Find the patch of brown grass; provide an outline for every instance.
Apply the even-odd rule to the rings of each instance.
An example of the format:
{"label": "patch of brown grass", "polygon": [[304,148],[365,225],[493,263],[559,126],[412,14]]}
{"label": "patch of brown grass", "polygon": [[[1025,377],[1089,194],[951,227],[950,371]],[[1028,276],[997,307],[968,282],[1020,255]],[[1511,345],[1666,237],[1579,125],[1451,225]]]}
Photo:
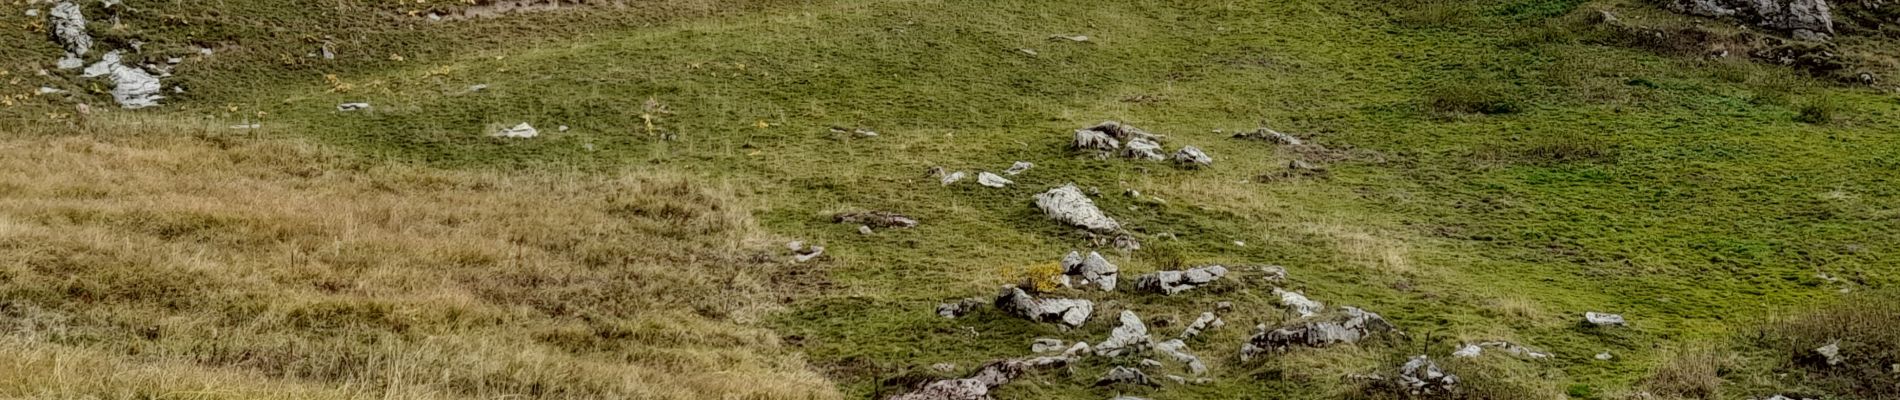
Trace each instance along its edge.
{"label": "patch of brown grass", "polygon": [[0,397],[156,398],[183,393],[214,393],[220,398],[836,398],[835,389],[777,343],[776,334],[747,324],[773,310],[774,291],[765,282],[782,265],[768,256],[768,238],[754,227],[747,204],[721,183],[664,171],[630,171],[608,176],[555,172],[450,171],[364,160],[291,140],[228,137],[219,130],[167,120],[92,120],[85,129],[15,133],[0,143],[0,349],[15,356],[0,366]]}
{"label": "patch of brown grass", "polygon": [[1734,363],[1733,356],[1713,348],[1689,348],[1676,351],[1673,355],[1665,357],[1665,362],[1657,367],[1642,383],[1649,393],[1668,399],[1713,399],[1722,398],[1725,371]]}

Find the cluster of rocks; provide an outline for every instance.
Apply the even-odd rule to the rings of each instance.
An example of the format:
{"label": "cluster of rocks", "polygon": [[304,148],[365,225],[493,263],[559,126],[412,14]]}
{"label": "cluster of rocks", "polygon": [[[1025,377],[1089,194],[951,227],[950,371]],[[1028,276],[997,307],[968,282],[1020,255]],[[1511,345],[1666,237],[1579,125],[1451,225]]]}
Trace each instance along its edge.
{"label": "cluster of rocks", "polygon": [[1749,24],[1790,33],[1795,39],[1813,41],[1827,41],[1834,32],[1833,17],[1827,0],[1670,0],[1667,5],[1673,11],[1700,16],[1722,18],[1734,18]]}
{"label": "cluster of rocks", "polygon": [[1336,312],[1298,319],[1278,328],[1269,329],[1265,324],[1256,326],[1255,335],[1241,348],[1240,357],[1243,361],[1272,352],[1284,351],[1293,347],[1325,347],[1337,344],[1350,344],[1384,333],[1398,333],[1397,328],[1378,314],[1353,307],[1341,306]]}
{"label": "cluster of rocks", "polygon": [[[987,171],[980,171],[976,176],[976,182],[980,185],[993,188],[1004,188],[1016,183],[1002,175],[1014,176],[1024,173],[1035,166],[1031,162],[1017,161],[1005,170],[1001,175]],[[969,173],[965,171],[948,171],[940,167],[933,167],[930,171],[930,175],[938,178],[940,183],[946,186],[958,183],[969,177]]]}
{"label": "cluster of rocks", "polygon": [[1079,252],[1071,252],[1061,260],[1060,264],[1064,275],[1060,278],[1062,286],[1085,287],[1093,286],[1103,291],[1113,291],[1116,287],[1120,268],[1111,263],[1097,252],[1091,252],[1085,257]]}
{"label": "cluster of rocks", "polygon": [[1472,344],[1465,344],[1452,354],[1454,357],[1473,358],[1481,356],[1487,348],[1517,357],[1531,359],[1545,359],[1551,357],[1550,354],[1513,343],[1501,341],[1491,341]]}
{"label": "cluster of rocks", "polygon": [[912,228],[920,224],[915,218],[901,214],[883,211],[854,211],[836,213],[832,217],[834,223],[859,224],[859,232],[865,234],[871,234],[876,229],[901,229]]}
{"label": "cluster of rocks", "polygon": [[[164,96],[159,77],[168,75],[173,66],[181,62],[183,58],[170,58],[162,62],[145,63],[136,67],[125,62],[125,53],[119,49],[103,53],[98,60],[85,68],[79,75],[84,78],[104,78],[111,83],[111,95],[120,106],[127,109],[136,109],[156,106]],[[88,21],[82,6],[72,1],[61,1],[53,6],[46,14],[49,39],[64,50],[64,56],[54,63],[58,70],[76,69],[86,65],[86,57],[93,52],[95,43],[88,30]],[[143,43],[133,40],[130,46],[134,52],[140,51]],[[103,5],[109,10],[119,6],[116,2],[107,2]]]}
{"label": "cluster of rocks", "polygon": [[1071,147],[1078,150],[1092,151],[1102,156],[1114,155],[1131,159],[1158,161],[1171,159],[1179,165],[1190,168],[1210,167],[1215,160],[1204,151],[1194,146],[1185,146],[1171,156],[1167,155],[1162,143],[1164,137],[1115,121],[1108,121],[1097,125],[1075,131]]}
{"label": "cluster of rocks", "polygon": [[1004,287],[994,304],[1000,310],[1008,314],[1037,322],[1059,323],[1072,328],[1082,326],[1094,311],[1094,303],[1084,299],[1038,298],[1031,295],[1022,289],[1013,285]]}
{"label": "cluster of rocks", "polygon": [[991,362],[965,378],[941,380],[929,382],[910,392],[889,397],[888,400],[975,400],[990,399],[989,392],[1020,377],[1024,374],[1031,371],[1059,368],[1069,365],[1074,359],[1067,357],[1032,357],[1034,358],[1000,360]]}
{"label": "cluster of rocks", "polygon": [[1228,273],[1225,267],[1218,265],[1208,266],[1175,271],[1160,271],[1139,276],[1136,280],[1136,290],[1167,295],[1172,295],[1203,286],[1215,282]]}

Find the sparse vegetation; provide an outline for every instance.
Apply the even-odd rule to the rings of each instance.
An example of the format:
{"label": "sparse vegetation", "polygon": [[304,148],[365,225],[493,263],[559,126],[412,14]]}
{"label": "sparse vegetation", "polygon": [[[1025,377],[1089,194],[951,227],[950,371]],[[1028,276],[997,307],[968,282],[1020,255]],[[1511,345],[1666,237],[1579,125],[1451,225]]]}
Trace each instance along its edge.
{"label": "sparse vegetation", "polygon": [[[1121,310],[1137,311],[1162,338],[1224,301],[1227,326],[1186,341],[1208,363],[1208,382],[1138,393],[1160,399],[1393,397],[1345,378],[1428,353],[1470,382],[1461,398],[1763,398],[1778,392],[1832,398],[1891,398],[1875,367],[1894,362],[1883,311],[1833,309],[1756,328],[1769,315],[1889,291],[1900,281],[1899,162],[1900,104],[1888,94],[1753,57],[1733,28],[1660,10],[1653,2],[1544,0],[1136,2],[989,0],[954,2],[732,0],[569,2],[561,10],[431,22],[426,15],[471,7],[463,1],[133,1],[116,17],[91,1],[103,44],[145,43],[137,60],[182,56],[161,108],[119,111],[96,81],[46,67],[61,54],[20,12],[1,14],[0,133],[0,355],[0,398],[425,399],[500,398],[813,399],[882,397],[925,380],[960,375],[989,360],[1025,356],[1034,338],[1100,342]],[[1057,297],[1096,300],[1096,318],[1075,330],[1035,324],[985,308],[953,320],[931,312],[939,302],[993,295],[999,285],[1053,279],[1051,260],[1092,248],[1119,264],[1124,285],[1143,273],[1221,263],[1235,270],[1229,281],[1173,296],[1044,288]],[[1256,325],[1289,321],[1272,287],[1381,313],[1410,335],[1237,362],[1232,353]],[[1069,153],[1070,132],[1106,120],[1125,121],[1209,152],[1217,163],[1198,170]],[[1107,248],[1102,237],[1051,224],[1027,203],[1029,195],[1072,181],[1143,244],[1130,253]],[[1105,370],[1136,359],[1094,359],[998,388],[997,399],[1104,399],[1123,393],[1091,385]],[[1552,352],[1548,360],[1444,358],[1461,341],[1510,340]],[[1007,188],[941,184],[924,170],[997,171],[1018,160],[1036,164]],[[918,227],[863,232],[827,217],[837,210],[885,210],[918,218]],[[1839,338],[1852,365],[1818,369],[1804,353]],[[1307,141],[1299,147],[1228,138],[1265,125]],[[1630,317],[1629,328],[1578,329],[1582,311],[1616,312]],[[824,257],[792,264],[783,245],[792,239],[827,247]],[[489,126],[536,125],[536,139],[495,139]],[[1270,179],[1297,160],[1326,171],[1304,179]],[[1288,280],[1268,283],[1248,266],[1284,265]],[[1884,41],[1843,39],[1840,49],[1864,52]],[[831,132],[832,126],[879,131],[875,138]],[[336,112],[342,102],[370,102],[372,110]],[[1192,375],[1171,361],[1153,375]],[[327,42],[336,59],[310,55]]]}

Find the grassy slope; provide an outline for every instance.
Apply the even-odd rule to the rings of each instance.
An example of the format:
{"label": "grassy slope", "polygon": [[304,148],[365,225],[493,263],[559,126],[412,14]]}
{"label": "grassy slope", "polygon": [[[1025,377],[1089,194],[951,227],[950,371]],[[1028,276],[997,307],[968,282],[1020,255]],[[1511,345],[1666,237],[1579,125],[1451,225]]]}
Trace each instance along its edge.
{"label": "grassy slope", "polygon": [[[477,37],[488,45],[372,43],[412,54],[403,62],[377,61],[381,54],[348,56],[333,70],[319,66],[272,74],[231,66],[227,76],[288,84],[268,93],[211,93],[182,107],[235,119],[222,105],[269,113],[272,130],[317,138],[368,154],[458,167],[611,169],[627,165],[662,164],[742,182],[769,203],[760,219],[774,233],[826,243],[834,258],[816,268],[824,290],[800,297],[772,323],[854,395],[879,391],[883,379],[921,373],[925,365],[1021,355],[1033,337],[1100,341],[1107,323],[1067,333],[986,312],[955,321],[934,318],[929,308],[943,299],[988,295],[1006,279],[998,269],[1051,261],[1084,241],[1033,213],[1028,195],[1071,181],[1115,193],[1127,187],[1165,199],[1165,204],[1104,196],[1104,208],[1149,236],[1148,248],[1119,259],[1130,275],[1187,262],[1287,264],[1297,286],[1323,302],[1364,306],[1396,320],[1418,339],[1402,346],[1302,352],[1261,364],[1240,365],[1228,358],[1253,323],[1277,321],[1262,284],[1246,283],[1165,299],[1127,293],[1081,295],[1153,315],[1188,319],[1220,300],[1239,303],[1228,329],[1193,343],[1214,365],[1216,384],[1154,392],[1155,398],[1304,398],[1332,390],[1337,378],[1425,346],[1443,353],[1457,340],[1508,338],[1555,351],[1559,359],[1529,368],[1551,374],[1525,379],[1615,391],[1628,387],[1676,343],[1719,337],[1769,310],[1827,300],[1840,286],[1814,278],[1816,271],[1849,278],[1865,289],[1894,282],[1894,161],[1892,100],[1864,91],[1814,86],[1783,71],[1726,62],[1676,59],[1573,40],[1575,2],[1511,2],[1466,6],[1320,0],[1280,2],[1101,4],[1095,1],[824,2],[677,22],[608,24],[575,36],[556,28],[519,38]],[[1206,149],[1219,160],[1213,170],[1188,172],[1160,165],[1072,157],[1063,148],[1069,130],[1106,119],[1124,120]],[[1298,155],[1209,132],[1252,128],[1263,123],[1367,156],[1332,164],[1333,178],[1268,184],[1246,183]],[[1524,110],[1504,116],[1444,115],[1424,107],[1429,98],[1471,87],[1502,92]],[[937,185],[922,173],[929,166],[995,171],[1019,159],[1039,165],[1008,189]],[[922,217],[924,227],[866,237],[822,217],[829,211],[860,208],[899,211]],[[1089,398],[1114,394],[1085,387],[1107,364],[1092,361],[1071,376],[1051,375],[1008,388],[1006,395]],[[417,28],[421,39],[510,26],[558,26],[559,14],[517,16],[455,28]],[[1846,105],[1842,120],[1822,127],[1792,122],[1796,106],[1825,97]],[[1636,330],[1599,334],[1574,327],[1584,310],[1621,311],[1635,320]],[[487,126],[525,121],[542,127],[546,138],[503,142],[482,136]],[[645,133],[640,114],[648,97],[672,109],[657,124],[682,140],[659,141]],[[867,126],[885,133],[875,140],[845,139],[825,132],[830,125]],[[1572,142],[1604,154],[1572,160],[1550,159]],[[332,104],[364,100],[377,104],[373,113],[335,114]],[[330,93],[319,73],[335,72],[352,90]],[[1090,43],[1048,42],[1051,34],[1088,34]],[[1589,359],[1605,349],[1624,358],[1609,364]],[[490,91],[461,93],[478,82]]]}

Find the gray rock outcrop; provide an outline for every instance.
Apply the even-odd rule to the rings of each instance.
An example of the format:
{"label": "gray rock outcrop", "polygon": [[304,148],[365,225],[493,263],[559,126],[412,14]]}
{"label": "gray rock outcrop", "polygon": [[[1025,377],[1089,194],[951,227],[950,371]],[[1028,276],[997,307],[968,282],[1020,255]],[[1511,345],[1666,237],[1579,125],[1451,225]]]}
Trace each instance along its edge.
{"label": "gray rock outcrop", "polygon": [[1121,155],[1125,158],[1156,161],[1166,159],[1162,147],[1158,142],[1147,139],[1135,139],[1127,142],[1122,150]]}
{"label": "gray rock outcrop", "polygon": [[1193,146],[1185,146],[1173,155],[1173,160],[1178,164],[1190,168],[1198,168],[1210,166],[1213,162],[1213,158],[1197,147]]}
{"label": "gray rock outcrop", "polygon": [[1186,343],[1180,339],[1172,339],[1154,344],[1154,349],[1158,352],[1168,356],[1178,362],[1184,364],[1189,371],[1195,375],[1205,375],[1208,369],[1204,362],[1198,357],[1189,352]]}
{"label": "gray rock outcrop", "polygon": [[941,317],[954,319],[973,312],[986,303],[982,300],[977,298],[970,298],[951,303],[942,303],[937,306],[936,313]]}
{"label": "gray rock outcrop", "polygon": [[1151,339],[1146,326],[1140,318],[1132,311],[1125,310],[1120,313],[1118,326],[1113,330],[1107,339],[1093,347],[1094,353],[1098,355],[1113,357],[1138,350],[1150,344]]}
{"label": "gray rock outcrop", "polygon": [[1085,323],[1093,311],[1094,304],[1088,300],[1074,299],[1039,299],[1014,286],[1003,287],[1002,292],[995,301],[995,306],[1006,313],[1038,322],[1058,323],[1071,327],[1078,327]]}
{"label": "gray rock outcrop", "polygon": [[1459,381],[1457,376],[1447,373],[1435,362],[1425,355],[1420,355],[1411,359],[1400,368],[1398,382],[1412,395],[1436,395],[1450,393],[1455,389]]}
{"label": "gray rock outcrop", "polygon": [[1001,176],[986,171],[979,173],[977,180],[979,184],[987,187],[998,188],[1006,187],[1014,183],[1014,182]]}
{"label": "gray rock outcrop", "polygon": [[1590,325],[1599,327],[1622,326],[1626,326],[1626,321],[1622,315],[1614,314],[1591,312],[1586,312],[1584,316],[1585,318],[1584,322]]}
{"label": "gray rock outcrop", "polygon": [[1324,305],[1320,302],[1312,300],[1299,292],[1291,291],[1286,291],[1279,288],[1274,288],[1272,293],[1278,297],[1278,302],[1288,310],[1298,314],[1302,317],[1310,317],[1324,310]]}
{"label": "gray rock outcrop", "polygon": [[1232,137],[1237,139],[1256,140],[1260,140],[1282,145],[1290,145],[1295,146],[1304,145],[1303,141],[1294,136],[1279,132],[1268,128],[1262,127],[1250,132],[1237,133]]}
{"label": "gray rock outcrop", "polygon": [[1116,220],[1107,216],[1078,188],[1073,184],[1067,184],[1034,196],[1035,203],[1044,213],[1063,223],[1101,233],[1110,233],[1119,230],[1121,226]]}
{"label": "gray rock outcrop", "polygon": [[1097,252],[1090,252],[1086,257],[1077,252],[1071,252],[1061,260],[1061,266],[1065,275],[1079,287],[1093,286],[1105,291],[1113,291],[1117,285],[1119,268],[1107,260]]}
{"label": "gray rock outcrop", "polygon": [[1378,334],[1398,331],[1395,327],[1378,314],[1353,307],[1341,307],[1335,312],[1301,319],[1281,328],[1269,330],[1264,325],[1256,327],[1256,334],[1240,349],[1241,360],[1248,360],[1256,356],[1270,352],[1283,351],[1293,346],[1312,347],[1324,347],[1336,344],[1355,343]]}
{"label": "gray rock outcrop", "polygon": [[113,86],[111,93],[118,104],[127,109],[139,109],[158,105],[158,100],[165,98],[160,95],[162,88],[158,78],[143,70],[122,63],[120,52],[112,51],[104,55],[100,61],[86,68],[82,76],[90,78],[94,77],[105,76],[111,81]]}
{"label": "gray rock outcrop", "polygon": [[929,382],[912,391],[885,398],[889,400],[992,400],[989,395],[991,391],[1018,378],[1023,374],[1031,371],[1058,368],[1068,365],[1073,360],[1063,357],[1035,357],[1037,358],[1002,360],[989,363],[968,377],[959,379],[952,379]]}
{"label": "gray rock outcrop", "polygon": [[1094,384],[1098,386],[1131,385],[1146,386],[1159,386],[1145,373],[1138,369],[1127,367],[1115,367],[1109,371]]}
{"label": "gray rock outcrop", "polygon": [[65,50],[67,58],[77,61],[89,52],[93,44],[93,39],[87,31],[87,21],[80,6],[70,1],[62,1],[52,7],[48,15],[48,32],[50,39],[61,46]]}
{"label": "gray rock outcrop", "polygon": [[1177,271],[1161,271],[1142,275],[1136,279],[1136,290],[1168,295],[1172,295],[1206,285],[1218,280],[1228,272],[1224,266],[1214,265]]}
{"label": "gray rock outcrop", "polygon": [[1682,13],[1709,17],[1732,18],[1761,27],[1790,32],[1796,36],[1825,40],[1826,36],[1834,33],[1833,20],[1830,7],[1826,0],[1671,0],[1668,5],[1671,10]]}
{"label": "gray rock outcrop", "polygon": [[1211,312],[1204,312],[1185,329],[1180,337],[1185,338],[1191,338],[1199,335],[1207,331],[1224,327],[1225,321]]}

